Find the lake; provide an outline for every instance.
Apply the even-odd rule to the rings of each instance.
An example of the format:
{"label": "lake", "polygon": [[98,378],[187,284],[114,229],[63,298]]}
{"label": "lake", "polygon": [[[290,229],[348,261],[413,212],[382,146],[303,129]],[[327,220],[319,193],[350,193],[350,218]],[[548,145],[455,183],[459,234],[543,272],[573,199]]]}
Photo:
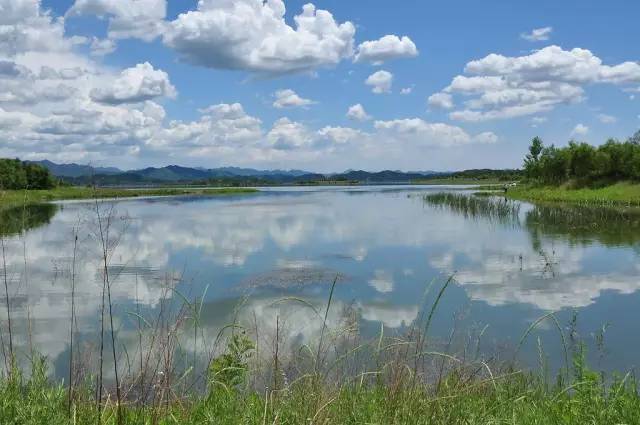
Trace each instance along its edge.
{"label": "lake", "polygon": [[[635,366],[640,353],[635,331],[640,303],[640,224],[635,211],[542,206],[484,197],[461,201],[458,197],[472,194],[459,188],[416,186],[365,187],[295,188],[270,188],[254,195],[141,199],[100,203],[103,218],[110,214],[108,263],[118,340],[127,353],[135,352],[140,317],[155,317],[187,300],[200,309],[201,345],[215,340],[225,326],[235,322],[260,327],[264,338],[275,333],[290,349],[317,341],[323,331],[323,314],[334,279],[335,289],[327,318],[327,330],[349,323],[363,337],[375,338],[383,326],[385,335],[402,335],[431,309],[436,292],[453,276],[434,313],[430,333],[442,348],[458,354],[477,351],[487,358],[510,358],[527,328],[540,317],[552,311],[565,332],[576,315],[574,337],[584,340],[591,359],[606,369],[624,371]],[[98,344],[103,262],[94,202],[63,202],[51,206],[31,207],[25,220],[22,208],[3,212],[7,274],[16,347],[22,355],[33,350],[48,356],[54,375],[64,377],[68,372],[71,277],[75,275],[77,338],[89,348]],[[562,343],[553,320],[542,320],[525,340],[517,361],[536,368],[540,345],[554,366],[562,364]],[[7,323],[2,320],[3,334],[7,339]],[[184,351],[196,350],[186,341]],[[452,197],[437,195],[444,191]]]}

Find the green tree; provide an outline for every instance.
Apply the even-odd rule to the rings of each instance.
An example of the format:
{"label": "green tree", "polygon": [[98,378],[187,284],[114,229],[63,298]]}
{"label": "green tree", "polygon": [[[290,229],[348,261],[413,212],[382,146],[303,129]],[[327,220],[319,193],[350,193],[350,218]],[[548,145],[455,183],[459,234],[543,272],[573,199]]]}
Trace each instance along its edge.
{"label": "green tree", "polygon": [[0,159],[0,188],[6,190],[16,190],[25,188],[27,184],[26,174],[21,162],[17,159]]}
{"label": "green tree", "polygon": [[24,163],[24,167],[27,181],[27,188],[32,189],[49,189],[55,187],[55,181],[48,169],[40,165],[32,163]]}
{"label": "green tree", "polygon": [[5,190],[38,189],[49,189],[55,187],[56,181],[47,168],[34,163],[22,162],[18,159],[0,159],[0,189]]}
{"label": "green tree", "polygon": [[525,171],[525,175],[530,178],[538,178],[540,173],[539,167],[539,157],[544,148],[544,144],[540,138],[536,136],[533,138],[531,143],[529,147],[529,154],[525,157],[524,166]]}

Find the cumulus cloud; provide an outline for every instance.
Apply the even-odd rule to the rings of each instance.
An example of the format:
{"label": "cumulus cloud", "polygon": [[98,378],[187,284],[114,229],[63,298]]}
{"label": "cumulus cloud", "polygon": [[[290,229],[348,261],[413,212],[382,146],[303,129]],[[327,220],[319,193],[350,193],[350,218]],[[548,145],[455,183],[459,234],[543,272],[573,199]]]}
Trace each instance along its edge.
{"label": "cumulus cloud", "polygon": [[574,128],[571,133],[571,136],[583,136],[589,133],[589,127],[581,123],[578,123]]}
{"label": "cumulus cloud", "polygon": [[158,148],[167,147],[171,149],[176,147],[185,148],[234,146],[239,148],[258,143],[263,135],[261,120],[246,113],[242,105],[238,103],[231,104],[216,104],[200,110],[202,115],[198,121],[186,122],[172,121],[168,127],[156,134],[150,143]]}
{"label": "cumulus cloud", "polygon": [[372,74],[365,80],[365,84],[371,86],[373,93],[378,94],[389,93],[391,90],[393,79],[393,74],[385,70],[381,70],[376,72]]}
{"label": "cumulus cloud", "polygon": [[109,20],[108,37],[117,39],[128,38],[137,38],[147,41],[153,41],[163,30],[166,14],[166,0],[76,0],[72,7],[67,12],[66,16],[95,15]]}
{"label": "cumulus cloud", "polygon": [[452,109],[454,106],[452,95],[448,93],[444,93],[436,93],[432,95],[428,99],[428,104],[430,107],[444,109]]}
{"label": "cumulus cloud", "polygon": [[290,89],[282,89],[284,90],[279,90],[274,93],[275,101],[273,102],[273,106],[280,109],[284,108],[293,107],[304,107],[315,103],[314,101],[300,97],[296,92]]}
{"label": "cumulus cloud", "polygon": [[606,65],[589,50],[577,48],[568,51],[556,46],[549,46],[528,55],[516,57],[508,57],[496,54],[491,54],[481,59],[469,62],[465,68],[465,75],[456,76],[443,92],[468,98],[464,103],[464,109],[451,112],[451,119],[473,122],[517,117],[536,114],[554,109],[557,105],[581,102],[585,97],[584,87],[590,84],[632,85],[640,83],[640,64],[633,62],[626,62],[615,65]]}
{"label": "cumulus cloud", "polygon": [[418,118],[412,118],[408,119],[399,119],[387,121],[375,121],[374,126],[379,132],[380,136],[407,143],[412,143],[422,145],[446,147],[469,144],[474,142],[483,143],[492,143],[497,140],[496,136],[491,133],[482,133],[474,138],[469,135],[466,131],[459,127],[443,123],[430,123]]}
{"label": "cumulus cloud", "polygon": [[267,135],[267,140],[275,149],[282,150],[290,150],[307,146],[313,142],[313,135],[306,126],[298,122],[292,121],[286,117],[278,120],[274,123],[272,128]]}
{"label": "cumulus cloud", "polygon": [[359,130],[351,128],[345,127],[334,127],[328,126],[323,128],[318,131],[318,137],[322,140],[326,140],[332,143],[337,144],[344,144],[358,141],[369,136]]}
{"label": "cumulus cloud", "polygon": [[105,87],[92,90],[91,95],[92,99],[101,103],[110,104],[137,103],[159,97],[175,97],[177,93],[175,87],[170,83],[168,74],[161,70],[154,69],[152,65],[147,62],[123,70],[118,78],[113,81],[112,85]]}
{"label": "cumulus cloud", "polygon": [[405,36],[401,38],[395,35],[387,35],[377,40],[363,42],[358,46],[358,50],[354,60],[356,62],[370,62],[377,65],[393,59],[417,57],[418,50],[415,44],[409,37]]}
{"label": "cumulus cloud", "polygon": [[96,38],[98,37],[93,37],[90,47],[92,56],[104,56],[114,52],[116,49],[116,44],[114,40],[108,38],[102,39]]}
{"label": "cumulus cloud", "polygon": [[350,120],[361,121],[365,121],[371,119],[371,116],[365,111],[364,107],[360,104],[357,104],[350,106],[348,110],[346,115]]}
{"label": "cumulus cloud", "polygon": [[544,27],[542,28],[533,29],[530,33],[523,33],[519,36],[523,39],[532,42],[542,41],[546,41],[550,39],[551,34],[553,31],[553,27]]}
{"label": "cumulus cloud", "polygon": [[280,74],[311,71],[320,67],[332,66],[353,55],[353,38],[356,30],[352,22],[338,23],[329,11],[317,9],[310,3],[303,6],[302,13],[293,17],[295,28],[285,22],[285,3],[281,0],[247,0],[225,1],[201,0],[196,10],[180,14],[175,20],[169,23],[163,37],[164,43],[176,51],[184,61],[213,68],[244,70],[264,74]]}

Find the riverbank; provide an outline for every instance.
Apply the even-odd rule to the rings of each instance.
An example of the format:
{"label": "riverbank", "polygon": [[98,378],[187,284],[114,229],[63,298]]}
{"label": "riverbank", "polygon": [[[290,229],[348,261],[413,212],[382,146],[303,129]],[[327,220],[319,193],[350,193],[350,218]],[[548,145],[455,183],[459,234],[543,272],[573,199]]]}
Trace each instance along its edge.
{"label": "riverbank", "polygon": [[427,179],[415,180],[411,182],[411,184],[422,185],[467,185],[490,186],[502,186],[511,183],[511,181],[506,181],[495,179],[483,179],[461,178],[434,178],[432,179]]}
{"label": "riverbank", "polygon": [[471,425],[507,423],[530,424],[636,424],[640,415],[640,399],[635,378],[628,374],[603,385],[600,375],[585,369],[577,369],[570,381],[560,378],[556,382],[534,374],[518,372],[491,373],[485,378],[454,373],[443,379],[436,388],[413,382],[408,375],[404,381],[378,379],[378,384],[368,384],[372,379],[362,377],[349,384],[340,385],[322,379],[321,375],[313,375],[274,390],[268,388],[262,393],[222,384],[212,385],[206,394],[183,396],[172,393],[171,400],[163,400],[163,393],[154,404],[142,406],[134,402],[121,404],[120,421],[115,400],[106,400],[100,415],[95,403],[88,398],[91,388],[76,393],[79,398],[69,407],[66,388],[49,382],[44,371],[39,369],[28,379],[18,375],[0,382],[0,423],[7,424],[137,424],[155,423],[160,424],[309,424],[467,424]]}
{"label": "riverbank", "polygon": [[141,188],[134,189],[118,188],[101,188],[77,187],[73,186],[71,187],[63,187],[47,190],[16,190],[0,191],[0,208],[26,204],[31,204],[62,200],[68,200],[118,198],[141,197],[172,196],[180,196],[184,195],[199,196],[215,196],[254,193],[258,190],[251,188]]}
{"label": "riverbank", "polygon": [[600,205],[633,206],[640,206],[640,184],[628,182],[620,182],[615,184],[599,188],[585,188],[575,189],[564,186],[532,186],[524,185],[512,187],[507,191],[506,196],[512,199],[537,202],[558,202],[579,204]]}

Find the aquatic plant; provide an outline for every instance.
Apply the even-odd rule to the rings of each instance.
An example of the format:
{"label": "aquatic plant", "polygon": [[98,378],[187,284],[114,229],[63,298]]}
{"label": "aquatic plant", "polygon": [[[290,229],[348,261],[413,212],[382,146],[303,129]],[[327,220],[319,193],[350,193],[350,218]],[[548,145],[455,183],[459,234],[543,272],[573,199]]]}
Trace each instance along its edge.
{"label": "aquatic plant", "polygon": [[444,208],[471,219],[485,219],[505,224],[515,225],[519,224],[520,203],[495,196],[489,197],[481,197],[470,194],[451,192],[440,192],[436,193],[423,195],[424,202],[436,208]]}

